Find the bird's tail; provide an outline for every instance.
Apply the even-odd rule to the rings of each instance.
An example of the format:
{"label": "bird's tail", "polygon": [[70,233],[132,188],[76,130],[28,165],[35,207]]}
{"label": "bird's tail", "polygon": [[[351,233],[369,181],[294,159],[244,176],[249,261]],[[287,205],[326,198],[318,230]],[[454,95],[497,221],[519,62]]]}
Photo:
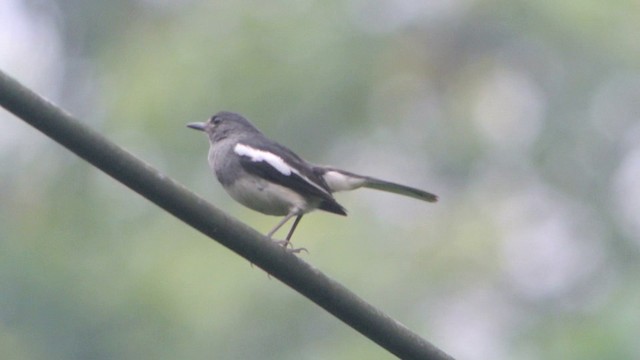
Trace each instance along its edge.
{"label": "bird's tail", "polygon": [[375,189],[406,196],[429,202],[436,202],[439,198],[431,193],[415,188],[383,180],[371,177],[356,174],[342,170],[327,167],[315,166],[313,171],[323,178],[332,192],[352,190],[362,187]]}

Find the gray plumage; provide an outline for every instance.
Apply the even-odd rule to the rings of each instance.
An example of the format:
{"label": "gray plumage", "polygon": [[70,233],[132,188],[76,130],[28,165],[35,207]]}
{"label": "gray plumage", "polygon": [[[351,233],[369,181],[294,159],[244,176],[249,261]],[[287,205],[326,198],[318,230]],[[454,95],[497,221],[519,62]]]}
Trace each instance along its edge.
{"label": "gray plumage", "polygon": [[334,198],[332,193],[362,187],[366,187],[408,196],[430,202],[437,202],[437,196],[418,189],[329,167],[316,165],[309,163],[287,148],[265,137],[257,128],[241,115],[225,111],[215,114],[205,123],[190,123],[188,127],[205,132],[209,136],[210,146],[208,157],[209,164],[215,175],[224,188],[235,200],[252,209],[268,215],[285,216],[277,226],[268,233],[269,238],[292,217],[296,219],[283,245],[287,246],[295,228],[304,214],[319,209],[341,215],[346,215],[346,211]]}

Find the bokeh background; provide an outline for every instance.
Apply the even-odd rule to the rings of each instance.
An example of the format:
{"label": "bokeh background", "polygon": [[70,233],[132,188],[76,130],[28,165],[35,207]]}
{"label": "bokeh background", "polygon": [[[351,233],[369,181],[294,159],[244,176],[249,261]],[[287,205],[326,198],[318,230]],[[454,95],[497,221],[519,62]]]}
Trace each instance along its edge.
{"label": "bokeh background", "polygon": [[[409,184],[437,193],[442,200],[434,205],[369,190],[337,195],[351,213],[347,218],[318,213],[304,218],[294,242],[311,250],[305,259],[458,359],[639,359],[640,353],[640,5],[637,1],[387,0],[279,1],[131,0],[1,0],[0,5],[0,68],[72,113],[125,148],[264,233],[279,219],[257,214],[231,201],[212,177],[206,163],[207,139],[183,126],[225,109],[244,114],[269,136],[285,144],[309,160]],[[0,114],[0,352],[5,359],[388,359],[392,356],[257,268],[163,212],[3,110]]]}

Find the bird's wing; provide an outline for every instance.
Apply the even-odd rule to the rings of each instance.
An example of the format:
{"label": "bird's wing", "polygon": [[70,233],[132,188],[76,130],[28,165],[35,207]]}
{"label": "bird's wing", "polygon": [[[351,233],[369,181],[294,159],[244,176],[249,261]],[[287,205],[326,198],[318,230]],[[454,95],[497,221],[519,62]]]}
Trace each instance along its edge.
{"label": "bird's wing", "polygon": [[264,141],[241,141],[234,146],[233,150],[240,158],[240,164],[246,171],[277,184],[293,190],[304,196],[314,196],[322,199],[321,209],[341,214],[346,214],[345,210],[334,199],[324,179],[316,174],[306,162],[290,150],[276,143]]}

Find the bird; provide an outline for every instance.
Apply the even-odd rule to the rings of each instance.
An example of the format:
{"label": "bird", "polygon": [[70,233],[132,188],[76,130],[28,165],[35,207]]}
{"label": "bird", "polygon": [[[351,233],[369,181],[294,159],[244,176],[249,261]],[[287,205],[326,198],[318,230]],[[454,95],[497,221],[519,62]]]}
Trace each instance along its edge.
{"label": "bird", "polygon": [[298,252],[304,248],[294,249],[291,243],[291,237],[303,216],[316,209],[343,216],[347,215],[346,209],[336,201],[332,193],[363,188],[370,188],[406,196],[428,202],[436,202],[439,198],[432,193],[415,188],[376,178],[357,174],[330,166],[316,165],[305,160],[288,148],[268,138],[246,118],[236,112],[220,111],[204,122],[187,123],[187,127],[204,132],[209,138],[208,164],[221,185],[232,198],[247,207],[264,214],[284,217],[265,235],[270,238],[291,219],[295,219],[284,241],[278,241],[286,249],[291,245],[291,251]]}

